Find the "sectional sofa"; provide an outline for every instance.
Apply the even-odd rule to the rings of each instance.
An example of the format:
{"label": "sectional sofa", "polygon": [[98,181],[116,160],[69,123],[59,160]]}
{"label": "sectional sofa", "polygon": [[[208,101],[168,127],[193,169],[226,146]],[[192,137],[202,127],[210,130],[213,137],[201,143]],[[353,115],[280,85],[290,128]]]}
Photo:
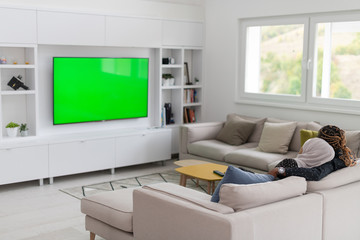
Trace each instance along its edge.
{"label": "sectional sofa", "polygon": [[[249,185],[223,184],[220,190],[220,202],[216,203],[210,201],[211,195],[170,183],[155,184],[134,189],[126,189],[97,194],[81,199],[81,210],[85,215],[85,227],[90,233],[90,239],[93,240],[98,235],[108,240],[216,240],[220,239],[233,240],[289,240],[336,240],[340,239],[353,240],[360,240],[360,229],[358,225],[360,218],[360,168],[358,163],[357,166],[345,168],[335,172],[316,182],[308,181],[299,177],[291,177],[276,181]],[[193,124],[182,127],[181,152],[179,157],[200,159],[239,165],[265,172],[283,158],[295,156],[300,147],[300,129],[320,129],[320,124],[313,122],[299,122],[288,124],[271,124],[287,122],[279,119],[259,119],[231,114],[226,122]],[[248,135],[244,143],[237,145],[228,144],[217,139],[221,130],[234,118],[239,117],[255,123],[250,131],[238,135]],[[262,136],[264,131],[273,134],[274,126],[277,133],[282,134],[277,127],[287,127],[293,132],[284,143],[275,136],[270,137],[270,145],[267,145],[267,139]],[[360,139],[359,131],[347,131],[348,146],[358,154]],[[276,145],[271,145],[275,141]]]}
{"label": "sectional sofa", "polygon": [[108,240],[216,240],[220,239],[233,240],[324,240],[336,240],[340,239],[353,240],[360,240],[360,229],[358,225],[360,218],[360,205],[357,201],[360,197],[360,166],[354,166],[334,172],[318,182],[306,182],[303,178],[291,177],[272,182],[249,185],[242,185],[226,184],[220,189],[220,203],[214,203],[210,201],[211,195],[170,183],[155,184],[135,189],[126,189],[102,193],[82,199],[81,204],[81,210],[86,216],[86,228],[94,239],[98,235]]}

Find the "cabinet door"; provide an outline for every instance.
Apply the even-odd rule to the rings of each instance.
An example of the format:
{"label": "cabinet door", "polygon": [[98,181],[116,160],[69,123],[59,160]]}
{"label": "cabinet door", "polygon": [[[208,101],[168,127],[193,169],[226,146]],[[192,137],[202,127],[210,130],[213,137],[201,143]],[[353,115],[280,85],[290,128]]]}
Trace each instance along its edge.
{"label": "cabinet door", "polygon": [[115,144],[115,140],[111,138],[112,139],[101,139],[66,143],[52,144],[49,147],[49,173],[50,177],[73,174],[77,173],[108,169],[114,168],[115,164],[115,150],[114,146]]}
{"label": "cabinet door", "polygon": [[166,46],[203,46],[203,24],[201,23],[188,22],[172,21],[163,21],[162,44]]}
{"label": "cabinet door", "polygon": [[171,159],[171,131],[157,131],[155,132],[150,132],[134,135],[119,137],[116,140],[116,167],[128,166],[133,165],[164,160]]}
{"label": "cabinet door", "polygon": [[101,46],[105,45],[105,16],[84,14],[38,11],[38,44],[50,44],[73,45],[88,45]]}
{"label": "cabinet door", "polygon": [[42,146],[36,146],[26,147],[12,148],[0,150],[0,184],[5,184],[26,181],[45,178],[49,177],[48,172],[48,145]]}
{"label": "cabinet door", "polygon": [[161,47],[161,20],[143,19],[130,18],[120,17],[106,17],[106,45],[111,46],[134,47]]}
{"label": "cabinet door", "polygon": [[7,43],[37,43],[36,32],[36,11],[32,10],[10,9],[4,8],[0,8],[0,15],[2,19],[0,25],[0,42]]}

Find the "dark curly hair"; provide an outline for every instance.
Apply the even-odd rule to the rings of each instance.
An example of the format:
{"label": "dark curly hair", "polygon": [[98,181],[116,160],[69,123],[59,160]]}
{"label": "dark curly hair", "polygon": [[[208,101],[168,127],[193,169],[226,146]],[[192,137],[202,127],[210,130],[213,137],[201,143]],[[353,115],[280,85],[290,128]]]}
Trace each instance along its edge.
{"label": "dark curly hair", "polygon": [[352,151],[346,146],[346,142],[345,131],[333,125],[326,125],[320,129],[318,133],[318,137],[323,139],[326,141],[334,148],[335,152],[340,151],[339,158],[344,161],[345,165],[348,166],[354,166],[356,163],[354,155]]}

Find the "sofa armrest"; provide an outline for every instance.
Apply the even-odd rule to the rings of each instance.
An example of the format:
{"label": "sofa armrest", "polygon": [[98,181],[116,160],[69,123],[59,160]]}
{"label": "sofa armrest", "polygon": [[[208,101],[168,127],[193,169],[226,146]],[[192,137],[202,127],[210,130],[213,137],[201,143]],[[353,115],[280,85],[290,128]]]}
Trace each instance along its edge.
{"label": "sofa armrest", "polygon": [[187,146],[189,143],[197,141],[204,140],[215,139],[215,138],[224,125],[224,122],[209,122],[205,123],[197,123],[189,125],[184,125],[180,127],[180,153],[186,154],[188,153]]}
{"label": "sofa armrest", "polygon": [[138,240],[200,240],[223,239],[231,240],[240,239],[254,239],[254,234],[252,221],[247,213],[241,213],[223,214],[183,200],[149,189],[143,188],[134,191],[133,198],[134,207],[133,222],[134,238]]}

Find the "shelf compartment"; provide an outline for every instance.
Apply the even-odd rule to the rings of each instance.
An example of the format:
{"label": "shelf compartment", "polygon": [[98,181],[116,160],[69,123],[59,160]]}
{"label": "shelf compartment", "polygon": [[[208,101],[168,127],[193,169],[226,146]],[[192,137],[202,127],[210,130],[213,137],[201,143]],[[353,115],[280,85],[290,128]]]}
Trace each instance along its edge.
{"label": "shelf compartment", "polygon": [[36,127],[35,94],[25,95],[16,95],[10,94],[12,95],[1,95],[2,115],[2,137],[6,137],[7,135],[5,127],[9,122],[15,122],[19,124],[23,123],[27,123],[29,130],[29,136],[36,136]]}
{"label": "shelf compartment", "polygon": [[[0,68],[1,89],[3,91],[9,91],[14,90],[9,86],[7,84],[14,75],[16,77],[20,75],[22,76],[22,77],[21,81],[31,90],[35,90],[35,69],[33,68]],[[18,89],[21,90],[21,89],[22,88]]]}

